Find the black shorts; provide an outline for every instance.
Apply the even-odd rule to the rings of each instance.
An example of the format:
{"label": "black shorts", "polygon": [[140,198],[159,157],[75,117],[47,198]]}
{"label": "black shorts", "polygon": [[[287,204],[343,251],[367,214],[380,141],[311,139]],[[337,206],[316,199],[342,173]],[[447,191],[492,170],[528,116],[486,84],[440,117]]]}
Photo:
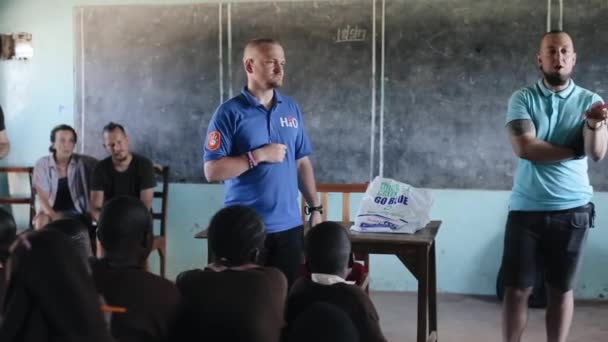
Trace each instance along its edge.
{"label": "black shorts", "polygon": [[544,272],[546,281],[552,288],[567,291],[573,288],[575,278],[580,262],[580,257],[586,238],[588,230],[593,224],[595,212],[593,202],[582,206],[571,209],[556,211],[513,211],[509,212],[506,226],[502,264],[504,279],[504,285],[508,287],[525,288],[533,286],[540,267]]}

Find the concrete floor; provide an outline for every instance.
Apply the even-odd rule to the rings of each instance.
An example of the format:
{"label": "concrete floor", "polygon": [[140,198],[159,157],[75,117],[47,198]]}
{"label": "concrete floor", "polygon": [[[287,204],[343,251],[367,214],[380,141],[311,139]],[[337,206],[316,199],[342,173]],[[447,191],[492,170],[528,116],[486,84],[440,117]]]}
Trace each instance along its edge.
{"label": "concrete floor", "polygon": [[[501,341],[501,304],[493,297],[487,297],[445,294],[439,294],[438,299],[438,342],[484,342]],[[416,341],[416,293],[392,292],[372,292],[371,297],[379,313],[381,325],[388,342]],[[582,301],[576,303],[574,318],[570,333],[569,342],[608,342],[608,301]],[[544,309],[530,309],[529,314],[528,326],[521,342],[539,342],[546,341],[544,326]]]}

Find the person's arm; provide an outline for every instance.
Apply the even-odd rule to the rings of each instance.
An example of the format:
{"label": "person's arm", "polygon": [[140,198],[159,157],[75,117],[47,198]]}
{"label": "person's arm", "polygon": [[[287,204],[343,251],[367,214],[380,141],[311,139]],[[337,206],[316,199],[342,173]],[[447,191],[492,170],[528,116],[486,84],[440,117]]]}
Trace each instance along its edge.
{"label": "person's arm", "polygon": [[62,216],[54,210],[50,204],[49,199],[49,194],[43,190],[43,189],[38,186],[35,186],[36,192],[40,201],[41,209],[42,207],[42,212],[49,216],[52,220],[56,220],[58,219]]}
{"label": "person's arm", "polygon": [[586,121],[583,126],[583,134],[585,150],[585,154],[590,157],[596,162],[602,160],[606,154],[608,146],[608,130],[606,126],[607,125],[608,111],[608,106],[599,102],[598,104],[593,106],[586,114]]}
{"label": "person's arm", "polygon": [[139,169],[138,176],[141,182],[140,185],[139,197],[140,199],[148,209],[152,208],[154,196],[154,191],[156,187],[156,173],[154,165],[151,160],[141,157],[141,163]]}
{"label": "person's arm", "polygon": [[145,189],[140,191],[140,199],[148,209],[152,208],[154,192],[154,188],[148,188],[150,189]]}
{"label": "person's arm", "polygon": [[0,130],[0,159],[2,159],[7,156],[10,151],[10,142],[7,135],[6,130],[2,130],[1,132]]}
{"label": "person's arm", "polygon": [[512,147],[516,155],[520,158],[528,160],[537,163],[552,163],[570,159],[575,157],[573,149],[565,147],[557,146],[543,140],[536,138],[536,130],[532,121],[527,119],[517,119],[508,123],[507,126]]}
{"label": "person's arm", "polygon": [[[318,199],[313,167],[309,157],[305,156],[297,160],[298,183],[299,189],[308,205],[314,207],[321,205]],[[317,211],[313,211],[310,219],[311,227],[322,222],[322,218],[321,213]]]}
{"label": "person's arm", "polygon": [[[213,160],[206,161],[204,164],[204,174],[206,179],[210,182],[215,182],[237,177],[250,169],[249,160],[247,154],[243,154],[238,156],[228,156]],[[286,152],[286,146],[282,144],[272,143],[255,150],[252,153],[254,158],[258,164],[263,162],[272,163],[278,163],[283,162]]]}
{"label": "person's arm", "polygon": [[10,151],[10,142],[7,135],[6,130],[1,130],[0,133],[0,159],[2,159],[7,156]]}
{"label": "person's arm", "polygon": [[248,170],[249,170],[249,162],[246,154],[238,156],[227,156],[219,159],[206,161],[204,164],[204,175],[208,182],[216,182],[237,177]]}
{"label": "person's arm", "polygon": [[7,156],[10,150],[10,144],[6,130],[4,115],[4,113],[1,106],[0,107],[0,159],[2,159]]}
{"label": "person's arm", "polygon": [[101,210],[103,205],[104,197],[104,192],[102,191],[98,191],[92,190],[90,193],[90,214],[94,221],[98,221],[100,216]]}
{"label": "person's arm", "polygon": [[104,201],[104,170],[102,162],[101,162],[96,165],[91,174],[89,209],[90,215],[93,221],[98,221],[100,216],[101,211]]}
{"label": "person's arm", "polygon": [[52,181],[49,174],[49,157],[43,157],[38,160],[35,165],[33,171],[33,186],[38,197],[41,208],[43,213],[49,216],[51,220],[55,220],[59,218],[59,216],[52,207],[49,200],[51,196],[51,185]]}

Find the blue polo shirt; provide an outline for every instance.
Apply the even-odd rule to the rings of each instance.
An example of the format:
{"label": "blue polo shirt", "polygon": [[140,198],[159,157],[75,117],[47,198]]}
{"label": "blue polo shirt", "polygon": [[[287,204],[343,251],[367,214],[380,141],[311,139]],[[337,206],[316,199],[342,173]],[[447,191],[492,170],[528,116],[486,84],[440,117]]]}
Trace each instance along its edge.
{"label": "blue polo shirt", "polygon": [[262,163],[237,177],[225,181],[225,206],[239,204],[254,207],[263,218],[269,233],[279,232],[302,225],[302,220],[298,204],[298,189],[297,160],[312,153],[312,149],[304,127],[301,111],[295,101],[275,90],[273,107],[268,111],[245,87],[239,95],[220,105],[214,114],[209,125],[204,146],[204,161],[216,160],[228,156],[237,156],[271,143],[279,143],[288,146],[285,160],[281,163]]}
{"label": "blue polo shirt", "polygon": [[[590,91],[575,85],[571,79],[567,88],[559,92],[555,92],[546,87],[542,79],[535,84],[517,91],[510,97],[507,114],[507,123],[519,119],[528,119],[532,121],[536,129],[537,138],[559,146],[574,146],[575,139],[582,139],[583,119],[581,115],[595,103],[602,100],[600,96]],[[510,210],[535,211],[548,211],[568,209],[587,204],[591,199],[593,190],[589,182],[587,170],[587,158],[569,160],[551,163],[536,163],[520,158],[516,170],[510,203]]]}

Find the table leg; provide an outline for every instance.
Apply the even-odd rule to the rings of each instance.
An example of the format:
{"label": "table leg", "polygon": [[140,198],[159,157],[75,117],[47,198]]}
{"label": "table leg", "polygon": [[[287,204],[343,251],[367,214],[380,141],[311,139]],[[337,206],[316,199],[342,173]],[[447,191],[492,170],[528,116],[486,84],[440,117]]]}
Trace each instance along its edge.
{"label": "table leg", "polygon": [[429,330],[431,333],[434,332],[437,339],[437,297],[436,266],[435,243],[433,243],[430,248],[429,257]]}
{"label": "table leg", "polygon": [[417,330],[417,342],[425,342],[428,336],[427,328],[428,318],[429,292],[429,251],[428,246],[419,246],[417,250],[418,292],[418,312],[417,319],[418,323]]}

